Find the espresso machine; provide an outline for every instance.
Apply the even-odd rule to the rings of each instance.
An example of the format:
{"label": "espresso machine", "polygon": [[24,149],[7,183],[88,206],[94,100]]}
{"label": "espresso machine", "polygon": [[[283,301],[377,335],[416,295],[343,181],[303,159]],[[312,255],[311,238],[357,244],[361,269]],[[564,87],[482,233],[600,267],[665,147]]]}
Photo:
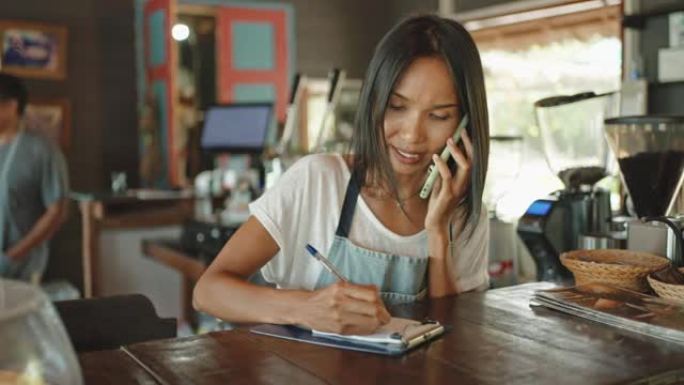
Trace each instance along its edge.
{"label": "espresso machine", "polygon": [[594,185],[608,174],[606,170],[610,154],[604,135],[604,118],[612,115],[617,110],[618,100],[615,93],[596,94],[591,91],[569,96],[556,96],[540,100],[535,103],[535,112],[543,145],[543,151],[549,167],[563,182],[564,188],[532,203],[518,222],[517,232],[537,266],[537,280],[560,282],[572,279],[572,275],[560,262],[559,256],[562,252],[577,249],[580,237],[586,235],[608,239],[611,220],[610,193]]}
{"label": "espresso machine", "polygon": [[606,137],[618,161],[623,184],[629,196],[628,209],[635,219],[628,223],[627,248],[632,250],[649,252],[668,257],[676,267],[683,267],[682,232],[684,221],[682,206],[682,185],[684,181],[684,116],[635,116],[605,119]]}

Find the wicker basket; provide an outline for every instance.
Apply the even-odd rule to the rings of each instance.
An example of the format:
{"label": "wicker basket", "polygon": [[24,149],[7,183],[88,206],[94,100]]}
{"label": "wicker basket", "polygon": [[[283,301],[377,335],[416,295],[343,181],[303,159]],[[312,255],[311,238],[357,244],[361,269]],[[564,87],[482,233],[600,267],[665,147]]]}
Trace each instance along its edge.
{"label": "wicker basket", "polygon": [[[659,297],[670,299],[683,303],[684,303],[684,284],[676,284],[666,283],[659,280],[649,274],[647,278],[649,284],[653,289]],[[677,269],[684,274],[684,267]]]}
{"label": "wicker basket", "polygon": [[649,286],[646,279],[649,273],[662,269],[671,263],[668,259],[654,254],[618,249],[596,249],[592,250],[576,250],[564,253],[560,257],[561,263],[573,273],[576,285],[580,285],[592,282],[597,282],[641,292],[649,292]]}

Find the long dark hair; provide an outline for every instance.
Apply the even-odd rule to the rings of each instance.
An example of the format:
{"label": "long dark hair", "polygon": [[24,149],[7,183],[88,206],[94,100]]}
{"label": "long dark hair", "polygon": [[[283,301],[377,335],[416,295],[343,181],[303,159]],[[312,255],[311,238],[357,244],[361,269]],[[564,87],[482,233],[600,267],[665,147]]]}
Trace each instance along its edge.
{"label": "long dark hair", "polygon": [[483,72],[480,57],[474,41],[464,27],[455,21],[431,15],[410,17],[398,24],[385,35],[376,47],[367,71],[361,92],[350,150],[354,155],[354,170],[364,184],[369,181],[380,181],[388,184],[397,198],[397,183],[387,153],[383,130],[383,121],[391,93],[402,72],[416,59],[422,57],[439,57],[443,59],[450,71],[458,95],[461,117],[466,112],[470,118],[466,128],[474,147],[471,172],[470,190],[464,201],[466,208],[464,225],[471,223],[474,230],[482,209],[482,196],[486,175],[489,151],[489,126]]}

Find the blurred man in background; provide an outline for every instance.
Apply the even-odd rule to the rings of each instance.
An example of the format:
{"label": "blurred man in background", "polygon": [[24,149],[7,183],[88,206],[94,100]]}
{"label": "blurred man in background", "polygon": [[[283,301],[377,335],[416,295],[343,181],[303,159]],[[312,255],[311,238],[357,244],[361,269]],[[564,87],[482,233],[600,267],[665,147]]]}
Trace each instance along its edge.
{"label": "blurred man in background", "polygon": [[66,218],[68,186],[66,166],[63,156],[55,144],[36,134],[24,131],[22,120],[28,97],[26,88],[21,80],[11,75],[0,74],[0,278],[18,279],[38,283],[46,267],[48,256],[48,241]]}

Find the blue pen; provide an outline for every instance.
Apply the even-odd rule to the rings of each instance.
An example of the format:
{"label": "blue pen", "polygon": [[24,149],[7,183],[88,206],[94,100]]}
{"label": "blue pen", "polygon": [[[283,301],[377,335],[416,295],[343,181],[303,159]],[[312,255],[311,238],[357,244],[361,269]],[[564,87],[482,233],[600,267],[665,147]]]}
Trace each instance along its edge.
{"label": "blue pen", "polygon": [[314,247],[307,243],[306,248],[310,255],[322,263],[325,268],[331,273],[336,276],[339,280],[345,282],[349,281],[341,275],[341,274],[330,261],[318,252]]}

